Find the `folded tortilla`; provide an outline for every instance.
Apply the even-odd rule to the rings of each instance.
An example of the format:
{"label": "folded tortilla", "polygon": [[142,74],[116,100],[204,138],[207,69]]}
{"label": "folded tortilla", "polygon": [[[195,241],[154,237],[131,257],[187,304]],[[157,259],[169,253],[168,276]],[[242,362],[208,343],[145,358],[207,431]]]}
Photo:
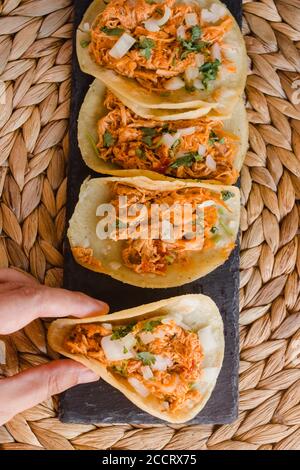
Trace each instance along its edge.
{"label": "folded tortilla", "polygon": [[[78,202],[69,224],[68,236],[74,258],[79,264],[93,271],[107,274],[116,279],[125,283],[146,288],[165,288],[183,285],[204,276],[224,263],[234,247],[239,227],[240,205],[240,195],[239,190],[236,186],[214,185],[194,182],[151,180],[145,177],[117,178],[108,177],[88,180],[84,182],[81,188]],[[125,240],[98,239],[96,232],[97,226],[100,219],[96,214],[97,209],[100,204],[110,203],[112,196],[112,185],[117,181],[127,185],[147,190],[160,191],[177,190],[183,188],[206,188],[219,194],[230,193],[230,197],[226,202],[228,210],[220,210],[217,240],[213,246],[197,251],[186,251],[186,260],[183,264],[175,262],[169,266],[164,276],[154,273],[138,273],[126,266],[122,258],[122,250],[124,246]]]}
{"label": "folded tortilla", "polygon": [[[247,56],[244,41],[239,27],[228,9],[227,15],[233,19],[233,25],[230,31],[224,35],[224,50],[227,58],[235,65],[236,71],[230,73],[224,72],[219,75],[210,89],[204,90],[197,90],[192,93],[183,88],[166,94],[169,96],[163,96],[155,91],[148,90],[141,86],[137,80],[123,76],[110,69],[98,65],[91,56],[89,50],[90,34],[89,29],[99,14],[104,10],[106,5],[103,0],[94,0],[87,10],[77,31],[77,54],[80,66],[83,71],[99,79],[123,100],[127,100],[144,109],[168,110],[167,114],[171,115],[172,111],[177,114],[175,110],[195,108],[205,108],[202,114],[214,109],[221,115],[227,115],[231,113],[235,105],[242,94],[245,86],[247,73]],[[208,9],[214,4],[222,4],[217,0],[195,0],[202,7]]]}
{"label": "folded tortilla", "polygon": [[[82,156],[87,166],[96,172],[109,175],[130,177],[128,176],[146,176],[152,179],[161,179],[174,180],[172,176],[145,169],[125,169],[110,161],[102,159],[96,150],[95,145],[99,140],[97,128],[98,121],[108,112],[103,104],[106,91],[105,85],[99,80],[95,80],[92,84],[85,98],[80,111],[78,123],[78,141]],[[237,103],[234,109],[231,117],[224,120],[224,130],[225,130],[235,135],[239,138],[238,147],[234,163],[234,168],[239,172],[242,166],[248,147],[248,123],[246,110],[242,98]],[[142,108],[125,99],[118,96],[118,93],[114,93],[123,103],[127,107],[137,114],[146,119],[157,119],[153,113],[149,114]],[[176,119],[195,119],[202,116],[197,115],[197,110],[189,110],[187,113],[183,112],[177,115]],[[219,115],[210,113],[210,119],[220,119]],[[165,115],[166,120],[171,120],[169,116]]]}
{"label": "folded tortilla", "polygon": [[[109,384],[117,389],[142,410],[158,418],[171,423],[181,423],[191,420],[202,410],[209,399],[214,388],[222,365],[224,354],[224,338],[222,318],[216,305],[208,296],[197,294],[190,294],[171,298],[110,314],[81,320],[75,319],[59,319],[52,323],[48,331],[48,341],[52,349],[64,355],[81,363],[91,369]],[[78,324],[98,323],[116,325],[125,325],[131,322],[155,318],[164,316],[173,317],[175,322],[179,321],[192,330],[198,333],[203,355],[201,366],[202,370],[200,378],[196,385],[200,393],[200,399],[191,406],[188,402],[180,409],[173,411],[163,408],[160,400],[151,394],[146,397],[141,396],[130,384],[126,377],[111,372],[105,365],[93,358],[80,354],[71,354],[66,348],[64,341],[74,326]]]}

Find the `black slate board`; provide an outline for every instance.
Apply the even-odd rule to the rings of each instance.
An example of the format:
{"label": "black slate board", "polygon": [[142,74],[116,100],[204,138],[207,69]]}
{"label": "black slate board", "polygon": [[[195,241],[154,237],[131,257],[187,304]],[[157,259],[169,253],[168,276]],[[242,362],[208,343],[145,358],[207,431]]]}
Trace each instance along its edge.
{"label": "black slate board", "polygon": [[[144,289],[124,284],[107,276],[95,273],[76,265],[66,240],[65,253],[64,288],[81,291],[110,304],[112,312],[165,298],[188,293],[203,293],[212,297],[217,304],[223,317],[225,332],[225,354],[223,366],[214,391],[207,405],[191,423],[206,423],[223,424],[232,422],[238,415],[238,353],[239,349],[238,330],[239,248],[235,249],[230,258],[225,264],[204,278],[181,287],[165,289]],[[96,383],[77,386],[60,395],[59,417],[63,422],[82,423],[160,423],[162,422],[137,408],[120,393],[102,380]],[[70,127],[70,158],[69,163],[67,217],[70,218],[77,202],[80,185],[88,175],[98,176],[86,167],[82,160],[77,141],[77,119],[80,107],[89,86],[93,79],[80,71],[74,48],[73,61],[73,82]],[[74,0],[75,14],[75,29],[80,22],[83,14],[92,0]],[[225,2],[241,25],[241,0],[226,0]]]}

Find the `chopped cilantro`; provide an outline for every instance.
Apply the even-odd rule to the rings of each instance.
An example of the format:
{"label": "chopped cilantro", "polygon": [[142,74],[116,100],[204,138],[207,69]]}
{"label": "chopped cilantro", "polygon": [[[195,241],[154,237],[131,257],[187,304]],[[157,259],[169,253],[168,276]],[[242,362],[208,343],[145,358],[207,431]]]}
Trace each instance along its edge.
{"label": "chopped cilantro", "polygon": [[226,190],[222,190],[221,193],[223,201],[226,201],[233,197],[234,197],[234,193],[230,192],[232,191]]}
{"label": "chopped cilantro", "polygon": [[120,36],[124,31],[124,29],[116,27],[117,28],[109,28],[105,26],[101,28],[101,31],[105,33],[106,35],[111,36]]}
{"label": "chopped cilantro", "polygon": [[167,255],[166,254],[165,259],[168,263],[169,264],[173,264],[175,260],[175,258],[173,256]]}
{"label": "chopped cilantro", "polygon": [[200,38],[202,33],[201,28],[198,26],[196,25],[192,27],[191,34],[191,38],[192,42],[194,42]]}
{"label": "chopped cilantro", "polygon": [[88,47],[90,43],[90,41],[84,40],[83,39],[80,43],[81,47],[84,48]]}
{"label": "chopped cilantro", "polygon": [[145,0],[146,2],[147,3],[151,5],[157,2],[155,1],[157,0]]}
{"label": "chopped cilantro", "polygon": [[143,133],[142,142],[144,142],[147,146],[151,147],[153,143],[152,140],[153,137],[157,135],[157,132],[155,128],[140,127]]}
{"label": "chopped cilantro", "polygon": [[152,137],[150,136],[144,136],[142,139],[142,140],[147,146],[151,147],[153,143],[152,141]]}
{"label": "chopped cilantro", "polygon": [[161,324],[161,320],[150,320],[144,324],[143,329],[145,331],[152,332],[155,327]]}
{"label": "chopped cilantro", "polygon": [[224,137],[220,138],[219,138],[217,134],[212,130],[209,135],[209,139],[208,143],[211,145],[213,145],[217,142],[224,145],[225,141]]}
{"label": "chopped cilantro", "polygon": [[212,231],[210,232],[214,234],[218,232],[218,228],[216,226],[212,226],[214,227],[211,227],[210,231]]}
{"label": "chopped cilantro", "polygon": [[130,323],[127,325],[121,326],[113,330],[112,337],[111,335],[111,340],[116,340],[126,336],[127,334],[131,332],[135,324],[136,323]]}
{"label": "chopped cilantro", "polygon": [[198,52],[202,51],[206,46],[207,48],[207,43],[203,41],[194,42],[190,40],[181,40],[181,43],[184,50],[183,51],[181,55],[181,59],[185,59],[187,56],[189,54],[193,52]]}
{"label": "chopped cilantro", "polygon": [[126,354],[128,353],[128,350],[124,345],[123,349],[123,353]]}
{"label": "chopped cilantro", "polygon": [[110,132],[106,130],[104,133],[103,137],[104,147],[108,147],[106,148],[113,146],[115,142],[115,139]]}
{"label": "chopped cilantro", "polygon": [[141,352],[137,354],[138,359],[142,361],[144,365],[149,365],[149,366],[155,363],[156,360],[154,356],[149,352]]}
{"label": "chopped cilantro", "polygon": [[146,158],[144,150],[140,147],[138,148],[136,148],[135,152],[137,157],[143,160]]}
{"label": "chopped cilantro", "polygon": [[126,368],[124,365],[113,365],[111,368],[112,372],[116,373],[124,377],[127,377],[128,375]]}
{"label": "chopped cilantro", "polygon": [[139,43],[137,47],[140,49],[140,54],[148,60],[150,59],[152,50],[155,46],[155,41],[150,38],[145,37],[141,37],[139,40]]}
{"label": "chopped cilantro", "polygon": [[203,77],[202,81],[205,88],[207,88],[209,84],[209,82],[216,79],[219,67],[222,63],[217,59],[212,62],[205,62],[199,69],[200,73],[201,71],[203,75]]}
{"label": "chopped cilantro", "polygon": [[195,161],[199,161],[204,157],[202,157],[196,152],[191,152],[187,153],[170,164],[170,168],[178,168],[182,166],[191,167]]}

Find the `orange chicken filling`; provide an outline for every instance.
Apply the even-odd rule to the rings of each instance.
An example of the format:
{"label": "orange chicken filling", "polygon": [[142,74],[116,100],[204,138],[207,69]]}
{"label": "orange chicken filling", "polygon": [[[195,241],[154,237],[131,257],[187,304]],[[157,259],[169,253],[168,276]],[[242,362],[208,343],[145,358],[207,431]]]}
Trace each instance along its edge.
{"label": "orange chicken filling", "polygon": [[109,324],[79,324],[74,327],[65,340],[65,347],[71,354],[80,354],[97,360],[113,374],[129,382],[130,386],[139,394],[144,397],[151,395],[157,398],[161,402],[162,408],[173,412],[185,406],[192,407],[200,397],[199,391],[195,385],[201,379],[203,354],[197,333],[190,330],[186,330],[176,324],[174,320],[157,318],[115,327]]}
{"label": "orange chicken filling", "polygon": [[[232,18],[224,11],[214,25],[202,19],[201,8],[194,4],[176,4],[175,0],[167,0],[161,3],[150,0],[112,0],[98,16],[92,26],[89,52],[96,63],[107,68],[111,69],[124,76],[134,78],[146,89],[164,92],[168,89],[168,80],[174,77],[182,77],[185,81],[186,89],[192,93],[196,89],[193,85],[185,76],[186,69],[190,67],[199,67],[200,77],[204,88],[208,88],[210,83],[217,78],[219,67],[224,64],[229,71],[234,72],[236,67],[224,57],[222,51],[223,38],[232,27]],[[111,50],[120,39],[125,32],[133,42],[132,47],[119,56],[111,55]],[[155,31],[151,25],[165,16],[167,10],[170,14],[168,20]],[[188,14],[194,15],[193,26],[187,25],[183,28]],[[213,47],[218,47],[219,52],[216,57]],[[150,27],[147,21],[150,19]]]}
{"label": "orange chicken filling", "polygon": [[104,104],[109,111],[98,123],[98,143],[97,147],[100,157],[116,164],[125,169],[139,169],[156,171],[163,174],[180,178],[194,178],[216,180],[225,184],[232,184],[236,182],[238,174],[234,164],[238,148],[238,137],[224,130],[222,122],[206,118],[161,122],[153,120],[144,119],[136,115],[108,90]]}
{"label": "orange chicken filling", "polygon": [[[229,210],[220,193],[204,188],[185,188],[169,191],[153,191],[126,185],[119,182],[114,184],[111,203],[115,206],[118,219],[117,229],[110,237],[116,240],[124,240],[124,247],[122,251],[123,262],[129,268],[138,273],[152,273],[160,275],[165,275],[169,266],[174,262],[184,264],[188,252],[212,248],[216,240],[218,230],[217,226],[219,218],[218,205],[228,211]],[[140,204],[147,207],[149,226],[151,221],[151,208],[154,204],[169,208],[175,205],[183,210],[183,204],[190,204],[191,210],[189,214],[191,221],[185,217],[184,224],[176,225],[175,213],[170,212],[170,222],[174,227],[173,239],[159,238],[138,238],[136,234],[131,236],[128,230],[126,234],[127,239],[122,235],[127,226],[122,227],[122,221],[119,217],[120,212],[119,201],[119,196],[126,196],[128,207]],[[198,212],[197,208],[203,206],[202,236],[196,236],[196,232],[185,232],[187,226],[192,228],[196,227]],[[157,222],[161,224],[166,214],[161,210]],[[134,217],[129,221],[134,224]],[[155,229],[152,221],[151,230]],[[231,243],[228,249],[232,249]]]}

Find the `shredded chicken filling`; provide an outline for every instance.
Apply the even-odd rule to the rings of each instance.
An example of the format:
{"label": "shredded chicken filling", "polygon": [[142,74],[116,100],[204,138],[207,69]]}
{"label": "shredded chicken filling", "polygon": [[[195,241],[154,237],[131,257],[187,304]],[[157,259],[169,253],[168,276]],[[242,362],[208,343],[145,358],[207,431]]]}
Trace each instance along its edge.
{"label": "shredded chicken filling", "polygon": [[[236,182],[238,174],[234,164],[238,148],[238,137],[228,132],[224,131],[222,122],[203,118],[188,120],[169,121],[164,123],[153,120],[142,119],[125,106],[116,96],[108,90],[104,104],[108,110],[107,114],[98,121],[98,133],[99,139],[97,147],[100,157],[116,164],[125,169],[138,169],[151,170],[164,174],[180,178],[194,178],[216,180],[226,184],[232,184]],[[172,140],[168,145],[165,137]]]}
{"label": "shredded chicken filling", "polygon": [[[217,78],[219,66],[224,65],[228,71],[235,72],[235,67],[225,56],[222,51],[223,39],[225,35],[232,27],[232,17],[225,15],[213,24],[205,22],[201,17],[201,8],[194,4],[175,4],[175,0],[167,0],[161,3],[155,3],[145,0],[112,0],[99,15],[92,26],[89,50],[91,55],[97,64],[111,69],[124,76],[135,78],[146,90],[166,91],[168,80],[174,77],[184,78],[187,91],[193,92],[195,89],[192,82],[185,78],[184,73],[188,67],[198,67],[201,73],[200,78],[204,84],[203,88],[207,88],[209,82]],[[127,53],[120,58],[115,58],[110,55],[111,50],[123,33],[127,33],[136,41]],[[170,8],[171,14],[167,22],[159,27],[159,31],[149,31],[144,23],[151,18],[159,20],[163,16],[166,7]],[[178,34],[185,23],[185,14],[196,14],[197,24],[193,26],[186,26],[182,35]],[[215,44],[220,51],[217,60],[212,49]],[[209,65],[201,68],[204,63]],[[203,60],[199,61],[199,54]]]}
{"label": "shredded chicken filling", "polygon": [[[223,201],[221,193],[205,188],[192,187],[168,191],[152,190],[131,186],[118,182],[112,188],[113,195],[111,203],[115,206],[118,222],[115,232],[110,235],[112,239],[125,241],[122,253],[123,262],[126,266],[138,273],[152,273],[160,275],[165,275],[169,266],[176,262],[185,263],[187,252],[198,251],[211,248],[214,244],[218,235],[219,208],[229,211],[227,204]],[[132,235],[127,229],[127,223],[120,218],[119,196],[126,196],[128,207],[138,204],[143,204],[147,209],[149,225],[151,224],[151,207],[156,204],[167,209],[175,206],[181,207],[185,204],[190,204],[191,210],[189,216],[191,220],[185,217],[184,222],[176,225],[176,212],[168,211],[169,222],[175,227],[173,234],[176,239],[158,238],[144,238],[136,234]],[[209,204],[203,206],[202,237],[198,235],[193,227],[197,227],[199,214],[196,208],[207,200]],[[161,224],[162,220],[165,220],[167,212],[160,211],[157,224]],[[186,233],[186,226],[192,227],[193,232]],[[231,249],[233,244],[229,244],[225,249]],[[135,222],[134,217],[129,222]],[[136,217],[140,217],[138,211]]]}
{"label": "shredded chicken filling", "polygon": [[[158,399],[161,403],[163,408],[173,412],[186,406],[191,407],[198,401],[201,396],[199,391],[195,386],[201,377],[203,353],[197,333],[190,330],[186,330],[176,324],[171,318],[164,322],[158,318],[116,327],[112,330],[102,324],[80,324],[75,326],[65,340],[65,348],[73,354],[80,354],[97,360],[112,373],[126,380],[134,378],[138,383],[136,390],[144,395],[150,394]],[[111,340],[107,339],[106,344],[123,341],[125,345],[127,340],[130,336],[131,347],[123,348],[124,355],[133,355],[128,359],[108,360],[109,350],[102,348],[102,339],[107,336]]]}

